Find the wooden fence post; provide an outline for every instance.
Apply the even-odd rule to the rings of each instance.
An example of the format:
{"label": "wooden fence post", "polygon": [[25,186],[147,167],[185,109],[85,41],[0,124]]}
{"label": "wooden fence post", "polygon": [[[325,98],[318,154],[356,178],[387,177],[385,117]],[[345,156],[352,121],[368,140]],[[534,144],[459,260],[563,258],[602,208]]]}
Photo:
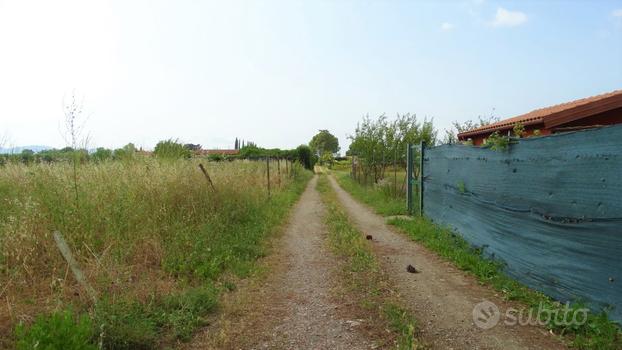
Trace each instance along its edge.
{"label": "wooden fence post", "polygon": [[281,171],[280,158],[281,157],[277,158],[277,162],[278,176],[278,181],[279,189],[281,186]]}
{"label": "wooden fence post", "polygon": [[199,167],[203,173],[211,187],[214,192],[216,191],[215,187],[207,171],[203,165],[200,162]]}
{"label": "wooden fence post", "polygon": [[271,195],[270,178],[270,156],[266,157],[267,173],[267,187],[269,198]]}
{"label": "wooden fence post", "polygon": [[96,304],[98,300],[96,291],[89,285],[83,273],[80,269],[77,262],[74,258],[69,247],[60,232],[54,230],[53,236],[57,246],[59,249],[62,255],[67,262],[75,278],[80,285],[84,288],[95,304]]}

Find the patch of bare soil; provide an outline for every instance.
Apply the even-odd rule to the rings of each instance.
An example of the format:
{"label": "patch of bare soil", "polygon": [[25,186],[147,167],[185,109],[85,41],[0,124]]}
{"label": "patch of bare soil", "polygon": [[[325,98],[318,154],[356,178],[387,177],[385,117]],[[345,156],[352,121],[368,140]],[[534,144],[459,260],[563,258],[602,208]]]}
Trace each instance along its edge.
{"label": "patch of bare soil", "polygon": [[[483,329],[476,326],[473,315],[474,306],[486,300],[495,304],[503,315],[509,307],[520,309],[520,304],[506,302],[490,288],[482,285],[474,278],[403,235],[395,232],[385,223],[385,219],[354,199],[338,185],[331,175],[330,181],[340,201],[356,227],[365,235],[373,236],[373,246],[384,271],[392,280],[406,307],[410,309],[418,321],[418,336],[429,348],[436,349],[562,349],[566,348],[556,337],[545,329],[535,326],[510,326],[501,321],[491,328]],[[419,273],[412,273],[406,270],[409,264],[417,269]]]}
{"label": "patch of bare soil", "polygon": [[328,252],[325,243],[326,231],[323,224],[324,208],[315,188],[317,177],[312,180],[294,208],[282,239],[275,246],[271,255],[264,260],[263,264],[268,272],[261,278],[244,280],[236,291],[225,296],[218,318],[190,343],[182,346],[188,349],[368,349],[374,347],[373,343],[358,326],[359,321],[345,318],[340,310],[344,305],[337,304],[331,292],[336,286],[335,275],[338,262],[334,256]]}

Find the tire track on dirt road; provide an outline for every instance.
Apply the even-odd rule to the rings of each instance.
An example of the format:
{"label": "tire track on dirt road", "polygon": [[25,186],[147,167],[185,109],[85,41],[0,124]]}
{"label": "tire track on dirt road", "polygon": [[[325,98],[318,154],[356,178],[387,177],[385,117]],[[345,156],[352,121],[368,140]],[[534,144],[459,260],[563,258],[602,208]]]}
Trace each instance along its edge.
{"label": "tire track on dirt road", "polygon": [[284,233],[268,258],[266,263],[270,273],[260,285],[241,287],[223,304],[225,315],[202,333],[186,348],[195,349],[221,348],[240,349],[369,349],[374,347],[372,342],[346,319],[341,318],[337,313],[341,305],[336,304],[331,296],[331,291],[339,282],[334,273],[340,262],[329,251],[325,241],[327,233],[323,223],[325,212],[320,196],[316,189],[317,174],[310,182],[292,212]]}
{"label": "tire track on dirt road", "polygon": [[[567,349],[563,344],[545,329],[534,326],[509,326],[500,321],[495,327],[485,330],[477,327],[473,320],[473,310],[475,305],[485,300],[490,301],[497,305],[503,314],[508,307],[521,308],[517,304],[504,301],[491,289],[479,284],[477,280],[401,234],[395,232],[385,223],[385,219],[354,199],[338,185],[333,176],[329,176],[330,182],[344,208],[357,228],[365,235],[372,235],[374,240],[373,246],[384,271],[393,281],[405,304],[415,316],[418,322],[418,337],[428,346],[433,349]],[[410,263],[422,272],[416,274],[408,273],[406,268]]]}

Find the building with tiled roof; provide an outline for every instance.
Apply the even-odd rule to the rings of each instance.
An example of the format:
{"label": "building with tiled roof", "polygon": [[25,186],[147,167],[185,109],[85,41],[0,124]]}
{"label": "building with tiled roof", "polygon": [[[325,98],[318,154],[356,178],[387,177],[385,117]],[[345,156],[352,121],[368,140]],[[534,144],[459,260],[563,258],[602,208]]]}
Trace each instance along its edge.
{"label": "building with tiled roof", "polygon": [[504,135],[511,131],[517,123],[525,127],[523,136],[527,137],[535,135],[549,135],[555,133],[622,123],[622,89],[611,92],[535,110],[531,112],[497,122],[457,134],[460,141],[472,140],[474,145],[481,145],[494,132]]}

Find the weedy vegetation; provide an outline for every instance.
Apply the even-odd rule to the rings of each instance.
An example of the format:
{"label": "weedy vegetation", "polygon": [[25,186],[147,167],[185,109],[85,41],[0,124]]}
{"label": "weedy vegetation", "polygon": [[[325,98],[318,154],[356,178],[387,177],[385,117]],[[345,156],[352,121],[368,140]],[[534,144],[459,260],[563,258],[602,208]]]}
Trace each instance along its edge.
{"label": "weedy vegetation", "polygon": [[[69,161],[29,164],[10,162],[0,167],[0,323],[0,348],[50,348],[79,349],[99,347],[106,349],[150,349],[190,338],[194,330],[205,324],[205,317],[217,307],[220,294],[232,288],[231,276],[244,277],[253,272],[256,259],[266,254],[264,242],[284,219],[290,207],[302,191],[311,174],[297,164],[275,172],[276,162],[272,162],[271,197],[266,190],[266,162],[243,161],[210,163],[200,159],[180,159],[178,147],[165,142],[160,147],[165,160],[132,154],[123,160],[110,160],[108,151],[94,162]],[[96,304],[75,280],[51,235],[56,230],[62,233],[86,278],[98,295]],[[197,165],[204,162],[216,189],[211,188]]]}
{"label": "weedy vegetation", "polygon": [[491,148],[491,150],[503,152],[508,150],[511,144],[511,140],[509,136],[503,136],[498,133],[500,132],[495,131],[490,135],[486,138],[483,147]]}

